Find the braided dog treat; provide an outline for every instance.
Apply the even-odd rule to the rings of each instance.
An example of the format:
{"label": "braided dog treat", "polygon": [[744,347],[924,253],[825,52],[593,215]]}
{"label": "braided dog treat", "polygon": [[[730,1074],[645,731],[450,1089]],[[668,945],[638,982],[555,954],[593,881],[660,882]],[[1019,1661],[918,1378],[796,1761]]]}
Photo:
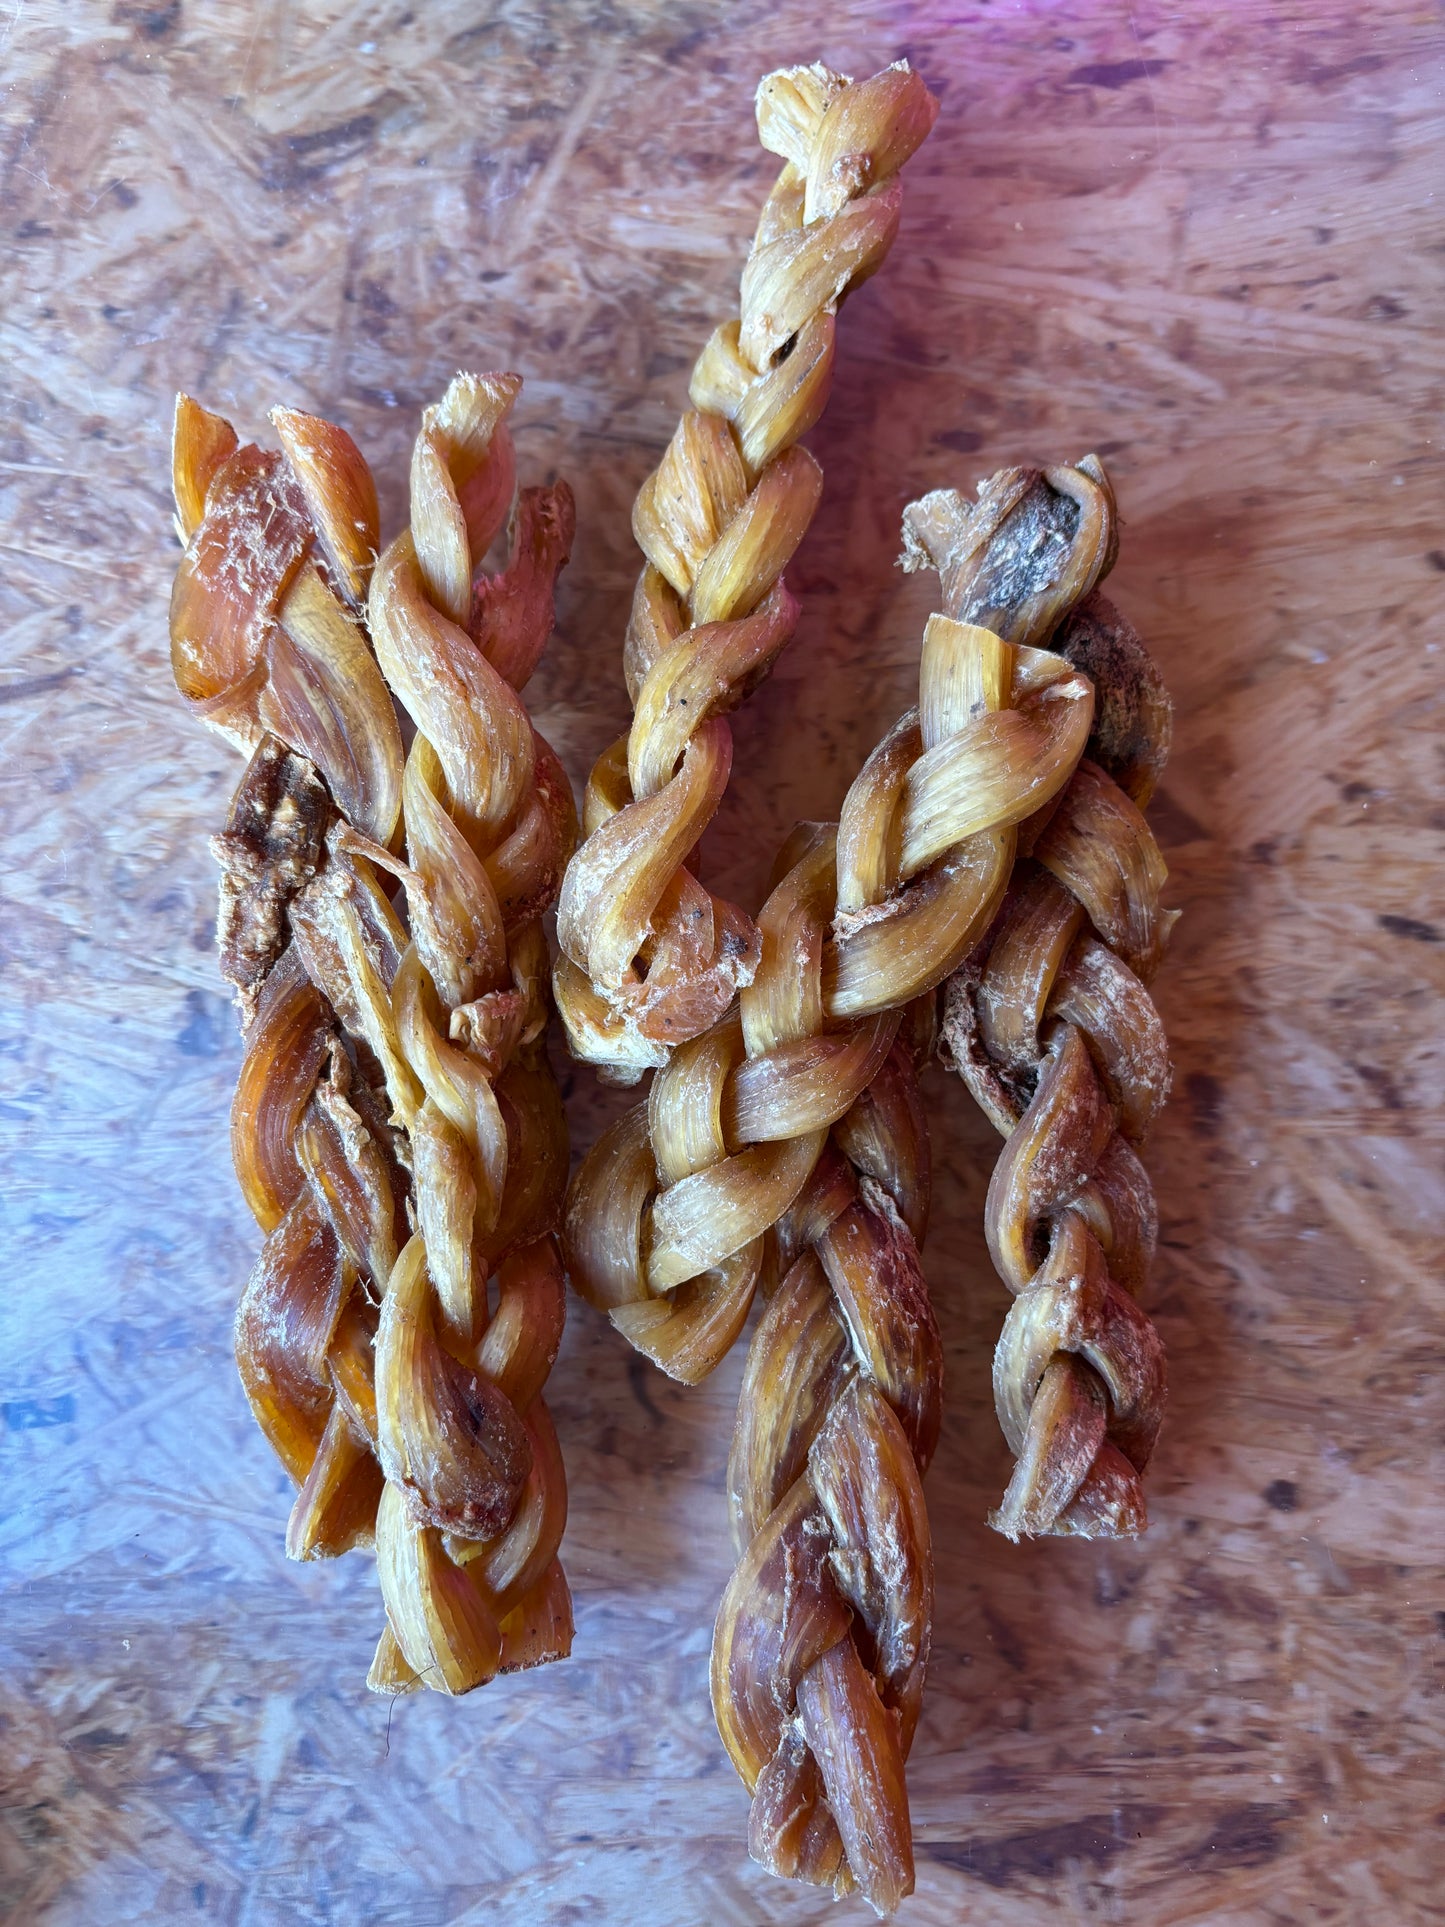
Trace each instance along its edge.
{"label": "braided dog treat", "polygon": [[[385,1584],[400,1534],[388,1524],[398,1404],[430,1417],[428,1473],[457,1505],[445,1571],[423,1532],[414,1592],[431,1615],[427,1640],[384,1633],[372,1683],[464,1689],[503,1667],[531,1664],[568,1649],[571,1607],[555,1556],[566,1496],[550,1424],[533,1396],[551,1362],[561,1321],[561,1273],[546,1233],[567,1168],[565,1127],[535,1039],[544,1011],[546,959],[534,918],[554,889],[574,831],[566,785],[545,749],[522,769],[523,807],[487,819],[506,836],[479,884],[456,833],[432,824],[451,799],[429,742],[405,761],[395,710],[359,622],[378,543],[375,486],[351,438],[320,419],[276,410],[284,455],[240,447],[229,424],[180,398],[173,461],[179,529],[187,544],[171,603],[172,660],[182,694],[251,759],[216,850],[222,869],[219,930],[223,969],[235,986],[247,1045],[232,1118],[233,1153],[243,1190],[267,1238],[236,1317],[237,1363],[257,1421],[300,1487],[287,1533],[291,1557],[318,1557],[378,1541]],[[551,625],[551,583],[570,539],[571,500],[563,490],[522,497],[511,566],[471,594],[469,549],[445,538],[445,504],[431,504],[432,549],[466,572],[469,627],[448,637],[458,661],[481,648],[522,682]],[[504,428],[494,452],[463,401],[480,389],[504,414],[516,382],[494,391],[462,379],[429,417],[416,467],[438,496],[466,504],[466,537],[495,529],[511,500],[511,455]],[[403,1325],[403,1302],[382,1321],[377,1308],[399,1282],[416,1290],[415,1237],[398,1264],[410,1212],[467,1254],[445,1276],[471,1298],[446,1330],[450,1344],[470,1311],[477,1371],[423,1343],[378,1380],[379,1324]],[[446,1127],[416,1126],[433,1094],[448,1123],[491,1127],[480,1168],[487,1208],[466,1217],[477,1178],[453,1159],[451,1195],[436,1181]],[[411,940],[376,874],[396,869],[409,889]],[[501,1465],[481,1493],[477,1444],[502,1435]],[[501,1263],[501,1305],[487,1326],[486,1278],[492,1261]],[[459,1050],[430,1022],[444,995]],[[410,867],[391,856],[405,813]],[[498,1532],[503,1488],[518,1495]],[[463,661],[454,681],[488,682]]]}
{"label": "braided dog treat", "polygon": [[569,1161],[565,1115],[545,1055],[548,955],[539,917],[553,901],[577,832],[570,788],[554,753],[532,726],[519,697],[552,627],[554,581],[570,550],[575,516],[567,484],[524,490],[517,503],[508,569],[473,588],[474,569],[509,513],[515,465],[506,419],[521,385],[515,375],[459,376],[425,417],[412,460],[412,524],[381,556],[370,587],[369,612],[376,653],[390,686],[416,725],[402,791],[407,863],[369,852],[402,880],[410,912],[411,942],[398,963],[390,998],[372,997],[367,1015],[411,1153],[415,1228],[393,1270],[375,1342],[378,1451],[386,1479],[377,1521],[377,1557],[388,1621],[370,1676],[380,1690],[420,1680],[463,1692],[497,1673],[567,1654],[572,1636],[571,1596],[556,1554],[566,1520],[566,1476],[542,1389],[561,1340],[566,1289],[554,1236]]}
{"label": "braided dog treat", "polygon": [[[583,1163],[568,1198],[568,1270],[579,1290],[668,1373],[692,1381],[710,1371],[741,1329],[759,1278],[776,1274],[767,1234],[808,1180],[830,1129],[867,1087],[892,1044],[902,1008],[946,980],[978,942],[1000,904],[1014,860],[1019,825],[1054,800],[1077,764],[1094,715],[1091,683],[1062,658],[1022,640],[1016,648],[981,624],[936,614],[927,625],[920,665],[920,700],[874,752],[850,790],[825,858],[816,849],[777,887],[759,917],[761,960],[755,985],[742,993],[740,1015],[678,1049],[653,1083],[648,1101],[610,1127]],[[1100,466],[1050,470],[1050,491],[1070,506],[1072,533],[1049,550],[1059,580],[1032,597],[1031,636],[1046,635],[1054,612],[1090,588],[1112,558],[1114,501]],[[758,988],[797,967],[797,946],[818,944],[817,975],[798,977],[790,1001]],[[819,890],[827,897],[827,928],[819,937],[812,909]]]}
{"label": "braided dog treat", "polygon": [[1097,700],[1088,752],[1055,805],[1021,829],[1021,859],[998,918],[944,992],[940,1056],[959,1073],[1007,1142],[991,1181],[985,1213],[990,1254],[1015,1298],[994,1358],[995,1408],[1018,1465],[993,1524],[1007,1535],[1133,1536],[1147,1524],[1141,1480],[1161,1424],[1165,1388],[1162,1345],[1136,1300],[1153,1254],[1158,1220],[1152,1188],[1136,1151],[1170,1089],[1165,1033],[1147,990],[1176,916],[1159,905],[1167,870],[1142,814],[1168,755],[1171,710],[1158,673],[1128,622],[1067,565],[1071,515],[1054,471],[1014,470],[981,485],[978,505],[941,491],[912,506],[905,519],[912,563],[938,566],[949,606],[1018,642],[1058,627],[1054,648],[1092,682]]}
{"label": "braided dog treat", "polygon": [[905,62],[856,84],[820,65],[770,74],[756,95],[760,139],[786,163],[762,213],[742,282],[739,317],[716,330],[693,371],[688,412],[634,506],[633,532],[648,561],[635,593],[624,658],[633,725],[595,764],[584,802],[585,842],[568,869],[558,909],[557,1000],[573,1055],[599,1065],[616,1082],[631,1083],[718,1019],[758,966],[759,935],[741,910],[710,895],[688,864],[720,801],[731,767],[731,733],[724,717],[762,680],[794,630],[799,610],[781,575],[809,525],[822,489],[819,465],[797,443],[823,412],[831,383],[836,309],[847,292],[878,269],[892,245],[902,204],[899,170],[931,131],[938,105]]}

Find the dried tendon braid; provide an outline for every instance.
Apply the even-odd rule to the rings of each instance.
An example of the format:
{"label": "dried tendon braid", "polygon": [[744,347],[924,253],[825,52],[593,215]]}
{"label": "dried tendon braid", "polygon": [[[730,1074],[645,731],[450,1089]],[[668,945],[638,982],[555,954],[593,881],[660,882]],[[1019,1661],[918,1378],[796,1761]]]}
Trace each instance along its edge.
{"label": "dried tendon braid", "polygon": [[[505,516],[512,489],[511,445],[498,425],[516,385],[457,385],[425,427],[413,477],[430,535],[428,584],[446,570],[463,631],[408,603],[405,540],[388,551],[386,612],[403,656],[416,623],[432,626],[419,652],[458,703],[450,735],[435,713],[406,761],[394,706],[360,623],[378,540],[374,487],[354,443],[329,423],[277,411],[284,457],[238,446],[230,426],[181,398],[174,459],[178,521],[187,546],[172,601],[173,660],[180,689],[208,721],[253,755],[222,838],[221,946],[242,1012],[246,1051],[233,1114],[233,1148],[243,1191],[268,1238],[237,1315],[237,1361],[255,1416],[301,1488],[288,1529],[288,1553],[302,1559],[377,1541],[387,1589],[432,1615],[409,1664],[388,1626],[373,1683],[464,1689],[495,1673],[567,1651],[571,1604],[555,1555],[566,1507],[555,1436],[536,1394],[554,1356],[563,1306],[560,1268],[549,1236],[566,1174],[566,1125],[536,1037],[545,1016],[546,955],[537,926],[576,834],[567,786],[549,750],[502,717],[550,630],[552,582],[571,538],[571,501],[564,489],[523,494],[507,571],[472,588],[470,562]],[[458,1513],[438,1555],[439,1527],[413,1534],[392,1524],[397,1439],[426,1460],[421,1482],[433,1504]],[[454,1289],[432,1331],[426,1246],[407,1237],[409,1216],[443,1248],[434,1265]],[[401,874],[413,919],[409,937],[377,872]],[[487,1276],[497,1268],[500,1305],[488,1322]],[[404,815],[410,864],[393,855]],[[456,1340],[469,1303],[475,1343]],[[461,696],[481,700],[470,732]]]}
{"label": "dried tendon braid", "polygon": [[585,842],[569,868],[559,904],[556,992],[572,1052],[628,1084],[719,1018],[758,965],[758,933],[739,908],[713,898],[687,866],[727,784],[732,739],[725,717],[765,675],[794,630],[799,610],[781,577],[819,502],[821,471],[797,441],[820,417],[830,389],[836,310],[845,293],[879,268],[895,237],[901,204],[899,170],[932,129],[937,104],[905,62],[857,85],[819,65],[773,73],[758,88],[757,113],[762,144],[787,162],[762,213],[742,283],[740,316],[717,330],[693,371],[690,409],[635,504],[633,527],[648,561],[637,587],[625,649],[625,674],[635,714],[629,734],[603,753],[592,773],[584,805]]}
{"label": "dried tendon braid", "polygon": [[[1093,708],[1090,682],[1060,657],[1028,644],[1015,648],[981,625],[936,615],[927,626],[920,666],[920,700],[870,757],[846,798],[839,826],[814,840],[763,906],[759,972],[741,996],[739,1014],[677,1050],[640,1106],[606,1132],[583,1163],[568,1198],[568,1270],[579,1290],[670,1375],[691,1380],[710,1371],[741,1329],[758,1280],[772,1271],[767,1234],[808,1181],[829,1130],[865,1089],[891,1047],[902,1010],[953,973],[988,928],[1012,871],[1019,825],[1046,807],[1070,778],[1089,732]],[[1035,633],[1046,633],[1048,609],[1087,590],[1111,559],[1114,501],[1097,464],[1050,472],[1073,512],[1072,531],[1052,560],[1062,571],[1054,591],[1037,595]]]}
{"label": "dried tendon braid", "polygon": [[222,870],[218,932],[223,971],[235,988],[246,1048],[231,1118],[237,1178],[266,1240],[237,1312],[235,1354],[256,1420],[300,1489],[288,1524],[287,1551],[295,1558],[326,1556],[371,1543],[383,1478],[376,1460],[370,1357],[377,1309],[403,1234],[408,1183],[404,1151],[390,1123],[383,1071],[348,1000],[328,997],[308,962],[318,944],[315,908],[320,901],[380,982],[389,983],[406,938],[372,873],[337,853],[337,836],[354,830],[384,845],[394,836],[400,809],[404,753],[394,708],[358,621],[377,544],[376,490],[357,448],[341,428],[288,410],[273,413],[283,453],[239,445],[232,426],[183,395],[177,405],[172,463],[178,531],[186,546],[173,589],[169,626],[176,683],[193,708],[250,758],[223,832],[213,843]]}
{"label": "dried tendon braid", "polygon": [[1170,1068],[1164,1031],[1147,989],[1176,916],[1160,907],[1166,868],[1142,814],[1169,752],[1170,706],[1157,672],[1131,627],[1102,596],[1061,594],[1068,578],[1049,559],[1064,554],[1070,516],[1051,471],[1011,471],[984,485],[975,507],[944,491],[913,506],[906,517],[911,553],[938,566],[950,606],[1013,640],[1037,634],[1039,595],[1049,598],[1055,649],[1091,681],[1097,700],[1088,750],[1054,808],[1023,827],[1021,860],[998,918],[944,992],[940,1055],[960,1074],[1007,1141],[988,1190],[987,1235],[996,1266],[1015,1298],[994,1358],[995,1407],[1018,1465],[993,1523],[1010,1538],[1050,1533],[1113,1538],[1143,1531],[1146,1517],[1141,1481],[1160,1427],[1165,1391],[1162,1346],[1135,1298],[1145,1283],[1158,1225],[1152,1187],[1135,1151],[1169,1092]]}
{"label": "dried tendon braid", "polygon": [[566,1477],[542,1390],[560,1343],[566,1291],[554,1235],[569,1162],[565,1115],[544,1053],[549,958],[539,918],[554,900],[577,830],[569,786],[553,752],[532,726],[520,697],[552,627],[554,581],[570,550],[575,516],[567,484],[524,490],[517,503],[506,570],[474,586],[474,571],[511,509],[515,464],[506,419],[521,385],[514,375],[460,376],[424,415],[411,466],[411,525],[380,557],[370,586],[369,613],[376,658],[416,728],[402,788],[406,862],[353,838],[350,847],[395,873],[406,890],[411,934],[388,995],[373,985],[366,1017],[411,1154],[414,1228],[393,1269],[375,1341],[377,1442],[386,1481],[376,1525],[377,1557],[388,1621],[369,1681],[381,1691],[421,1682],[457,1694],[503,1671],[566,1655],[572,1638],[571,1599],[557,1554],[566,1518]]}

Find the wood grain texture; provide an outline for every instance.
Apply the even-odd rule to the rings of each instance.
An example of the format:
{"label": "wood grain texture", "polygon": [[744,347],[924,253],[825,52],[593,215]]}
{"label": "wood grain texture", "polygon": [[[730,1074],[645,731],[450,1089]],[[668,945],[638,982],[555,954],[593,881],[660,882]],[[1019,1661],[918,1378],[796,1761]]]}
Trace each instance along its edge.
{"label": "wood grain texture", "polygon": [[[1,1298],[0,1906],[21,1921],[809,1923],[867,1917],[767,1880],[744,1856],[745,1797],[717,1745],[705,1694],[709,1625],[729,1566],[722,1481],[742,1351],[699,1392],[673,1387],[576,1304],[551,1386],[571,1480],[576,1657],[456,1703],[376,1701],[361,1688],[380,1613],[368,1565],[287,1566],[284,1479],[250,1420],[230,1362],[229,1321],[256,1242],[228,1169],[225,1116],[240,1053],[212,954],[214,876],[206,850],[240,765],[184,713],[168,676],[166,435],[180,384],[257,435],[274,399],[344,420],[376,466],[388,534],[399,525],[416,414],[458,366],[519,368],[522,476],[568,475],[581,523],[550,656],[528,694],[577,781],[627,715],[618,652],[632,577],[629,503],[671,431],[694,354],[729,303],[771,160],[755,146],[750,93],[764,69],[818,54],[860,73],[907,49],[944,98],[938,132],[913,166],[896,254],[847,311],[832,410],[810,441],[828,476],[823,509],[792,573],[804,622],[778,673],[738,719],[734,781],[706,853],[713,886],[756,906],[773,850],[796,816],[832,813],[862,756],[907,699],[929,587],[892,569],[904,501],[1011,461],[1106,454],[1127,523],[1113,592],[1157,653],[1178,705],[1177,751],[1155,814],[1185,917],[1156,989],[1178,1058],[1177,1096],[1149,1153],[1164,1220],[1152,1306],[1171,1353],[1172,1399],[1142,1544],[1008,1546],[982,1524],[1008,1473],[987,1384],[1003,1303],[979,1230],[994,1141],[958,1085],[931,1075],[938,1209],[925,1256],[947,1347],[947,1424],[928,1484],[939,1562],[936,1656],[910,1775],[920,1856],[906,1923],[1370,1923],[1439,1919],[1442,1588],[1440,829],[1441,12],[1436,5],[1305,0],[1189,7],[1101,0],[478,6],[351,0],[30,5],[4,23],[0,784],[4,1226],[18,1269]],[[584,1147],[613,1108],[583,1071],[570,1076],[574,1140]]]}

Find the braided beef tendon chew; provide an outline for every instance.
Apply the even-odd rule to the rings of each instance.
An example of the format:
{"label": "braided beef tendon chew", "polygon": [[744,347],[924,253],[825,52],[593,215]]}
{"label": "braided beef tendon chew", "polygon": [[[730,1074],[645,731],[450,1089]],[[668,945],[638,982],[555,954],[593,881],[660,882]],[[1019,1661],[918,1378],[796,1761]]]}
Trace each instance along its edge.
{"label": "braided beef tendon chew", "polygon": [[[902,1009],[946,980],[978,942],[1001,901],[1014,861],[1019,827],[1055,800],[1077,764],[1094,713],[1090,682],[1061,657],[1025,641],[1015,647],[981,624],[936,614],[927,627],[920,664],[919,701],[872,755],[849,791],[837,829],[814,841],[776,887],[759,917],[761,964],[736,1018],[678,1049],[652,1085],[649,1101],[605,1132],[578,1172],[567,1206],[568,1269],[578,1289],[669,1374],[691,1380],[712,1369],[742,1327],[758,1279],[773,1270],[768,1232],[806,1184],[829,1130],[865,1090],[891,1048]],[[1101,469],[1052,470],[1051,492],[1069,505],[1072,532],[1053,555],[1066,594],[1086,591],[1112,558],[1114,502]],[[1039,596],[1033,633],[1047,634],[1050,597]]]}
{"label": "braided beef tendon chew", "polygon": [[1142,814],[1167,757],[1171,710],[1156,670],[1127,621],[1065,565],[1071,515],[1051,471],[1013,470],[982,485],[977,506],[941,491],[912,506],[905,519],[911,560],[939,568],[946,605],[1015,642],[1055,629],[1053,647],[1093,683],[1097,701],[1086,755],[1054,806],[1021,828],[1021,860],[998,916],[944,993],[940,1055],[958,1071],[1007,1142],[992,1179],[986,1208],[989,1251],[1015,1298],[994,1358],[995,1404],[1017,1468],[993,1523],[1007,1535],[1133,1536],[1147,1523],[1141,1480],[1158,1433],[1165,1395],[1162,1346],[1135,1298],[1145,1283],[1158,1227],[1153,1190],[1136,1151],[1169,1091],[1170,1069],[1162,1024],[1145,987],[1159,964],[1175,914],[1160,908],[1166,868]]}
{"label": "braided beef tendon chew", "polygon": [[[388,549],[377,585],[394,681],[426,725],[405,761],[394,705],[356,617],[367,595],[377,543],[374,489],[353,443],[329,424],[277,411],[285,456],[238,448],[230,426],[181,399],[174,460],[178,520],[188,543],[172,602],[173,661],[183,694],[252,758],[216,852],[222,861],[221,954],[241,1007],[247,1049],[232,1119],[237,1174],[267,1239],[237,1316],[237,1363],[261,1427],[301,1487],[286,1544],[304,1558],[376,1541],[388,1616],[371,1683],[393,1690],[422,1682],[454,1692],[569,1649],[571,1605],[556,1553],[566,1515],[562,1464],[540,1391],[560,1336],[564,1292],[551,1232],[566,1175],[566,1123],[541,1051],[548,961],[537,918],[551,900],[576,831],[566,779],[515,701],[551,626],[552,582],[570,544],[573,508],[566,488],[523,492],[506,570],[473,586],[472,567],[507,514],[514,478],[504,419],[518,383],[461,377],[426,418],[412,473],[418,534]],[[379,880],[389,870],[405,884],[410,934]],[[415,697],[416,675],[431,680],[431,705]],[[407,862],[394,854],[404,820]]]}
{"label": "braided beef tendon chew", "polygon": [[273,413],[283,452],[239,445],[232,426],[183,395],[178,399],[172,457],[178,529],[186,548],[171,596],[170,630],[175,681],[194,710],[250,758],[215,850],[222,869],[218,933],[223,971],[234,986],[246,1048],[231,1119],[235,1170],[266,1241],[237,1313],[235,1353],[255,1418],[299,1488],[286,1539],[292,1557],[321,1557],[371,1542],[382,1481],[376,1458],[370,1358],[377,1308],[404,1232],[408,1173],[388,1112],[384,1074],[345,995],[334,1001],[307,967],[319,900],[379,981],[388,985],[406,940],[387,898],[368,869],[337,854],[336,837],[352,828],[384,846],[396,832],[404,756],[394,709],[357,619],[377,545],[376,491],[358,449],[340,427],[288,410]]}
{"label": "braided beef tendon chew", "polygon": [[628,1084],[719,1018],[758,966],[758,933],[740,909],[712,897],[688,865],[722,796],[732,760],[726,716],[766,674],[793,632],[799,611],[781,576],[812,518],[822,488],[819,466],[797,443],[823,411],[831,381],[836,309],[846,293],[880,267],[896,233],[901,203],[899,170],[931,130],[937,105],[915,73],[903,62],[857,85],[819,65],[774,73],[758,89],[760,139],[787,162],[764,208],[742,283],[740,315],[717,330],[693,371],[690,409],[635,504],[633,527],[648,562],[638,583],[626,642],[625,673],[634,711],[630,733],[605,752],[592,772],[584,805],[585,842],[568,870],[559,905],[556,992],[572,1052]]}
{"label": "braided beef tendon chew", "polygon": [[517,376],[457,376],[439,405],[426,410],[411,467],[411,524],[378,561],[368,607],[378,662],[416,728],[402,787],[405,863],[374,847],[364,853],[400,878],[409,904],[411,939],[398,963],[390,995],[369,1003],[394,1111],[411,1144],[415,1227],[392,1272],[375,1343],[378,1452],[386,1478],[377,1524],[378,1563],[388,1620],[371,1677],[380,1690],[420,1680],[453,1693],[571,1650],[571,1601],[557,1553],[567,1513],[564,1469],[541,1389],[556,1355],[564,1316],[564,1281],[554,1235],[567,1173],[566,1119],[545,1057],[548,957],[539,917],[553,901],[577,832],[570,790],[554,754],[532,727],[520,697],[552,626],[554,580],[569,552],[575,517],[567,485],[524,490],[516,505],[507,570],[474,586],[474,569],[505,520],[513,498],[514,460],[506,419],[521,385]]}

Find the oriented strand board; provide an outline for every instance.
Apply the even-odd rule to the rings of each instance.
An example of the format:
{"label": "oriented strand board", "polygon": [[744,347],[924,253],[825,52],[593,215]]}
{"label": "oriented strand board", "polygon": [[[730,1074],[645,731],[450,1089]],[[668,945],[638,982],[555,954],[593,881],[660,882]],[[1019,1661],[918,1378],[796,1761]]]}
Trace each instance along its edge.
{"label": "oriented strand board", "polygon": [[[227,1168],[226,1110],[239,1052],[212,955],[213,871],[206,850],[239,766],[181,710],[167,671],[170,396],[182,384],[256,435],[274,399],[342,418],[371,456],[394,530],[418,411],[458,365],[522,370],[521,467],[572,479],[582,522],[550,656],[528,694],[577,782],[626,715],[618,650],[633,573],[629,502],[671,430],[693,355],[730,303],[756,205],[775,164],[755,147],[750,94],[765,68],[818,55],[861,72],[907,49],[943,95],[938,133],[912,167],[895,257],[845,312],[834,404],[814,436],[827,496],[792,576],[806,613],[787,659],[738,719],[734,783],[706,852],[717,886],[756,906],[774,847],[798,815],[823,815],[908,694],[929,587],[892,569],[904,500],[1019,458],[1107,456],[1127,520],[1113,592],[1154,646],[1178,703],[1178,748],[1155,814],[1185,917],[1157,989],[1178,1057],[1177,1096],[1149,1153],[1164,1213],[1154,1300],[1174,1386],[1142,1544],[1012,1548],[983,1527],[1007,1467],[988,1397],[988,1356],[1004,1307],[978,1228],[994,1143],[958,1086],[931,1075],[938,1205],[925,1258],[947,1346],[948,1421],[928,1482],[939,1569],[935,1660],[911,1775],[920,1853],[914,1927],[1412,1922],[1440,1917],[1442,1245],[1440,742],[1441,32],[1435,5],[1331,0],[770,3],[173,0],[111,6],[30,0],[4,24],[0,760],[3,1208],[10,1272],[1,1300],[0,1907],[22,1922],[811,1923],[864,1917],[766,1879],[744,1856],[745,1799],[716,1744],[705,1692],[709,1626],[727,1567],[722,1479],[741,1355],[695,1393],[661,1380],[576,1306],[551,1388],[571,1477],[576,1657],[463,1700],[378,1701],[361,1688],[380,1608],[368,1565],[287,1566],[284,1481],[248,1416],[229,1358],[229,1318],[257,1241]],[[584,1070],[568,1077],[576,1142],[586,1145],[612,1107]]]}

